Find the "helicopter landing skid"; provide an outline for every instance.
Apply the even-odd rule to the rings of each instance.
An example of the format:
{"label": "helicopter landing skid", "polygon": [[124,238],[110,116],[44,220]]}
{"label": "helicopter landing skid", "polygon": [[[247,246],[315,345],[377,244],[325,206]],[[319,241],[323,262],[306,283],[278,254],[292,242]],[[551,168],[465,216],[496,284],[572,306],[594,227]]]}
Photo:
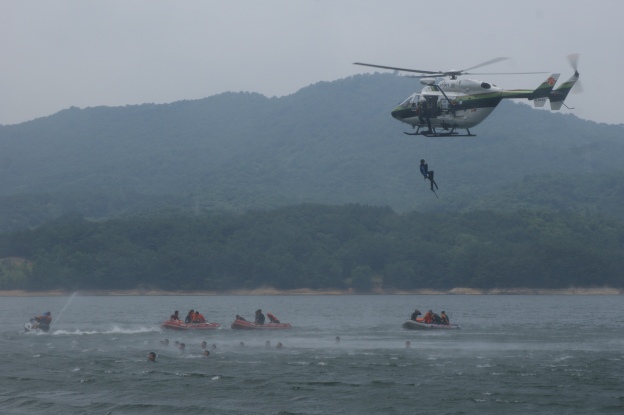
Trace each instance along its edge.
{"label": "helicopter landing skid", "polygon": [[458,133],[455,129],[451,129],[450,131],[438,132],[435,130],[419,131],[418,129],[415,133],[404,132],[404,134],[409,135],[421,135],[427,137],[473,137],[477,136],[473,134],[467,128],[465,134]]}

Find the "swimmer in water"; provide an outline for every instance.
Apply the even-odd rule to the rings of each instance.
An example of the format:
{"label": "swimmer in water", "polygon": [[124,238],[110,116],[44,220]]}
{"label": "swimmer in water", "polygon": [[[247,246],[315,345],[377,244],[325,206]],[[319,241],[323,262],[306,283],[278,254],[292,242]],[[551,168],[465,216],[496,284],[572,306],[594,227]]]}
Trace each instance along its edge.
{"label": "swimmer in water", "polygon": [[281,349],[283,346],[281,342],[278,342],[276,346],[277,349]]}
{"label": "swimmer in water", "polygon": [[169,340],[167,339],[163,339],[165,340],[161,340],[160,343],[161,345],[166,347],[167,346],[169,345]]}
{"label": "swimmer in water", "polygon": [[206,349],[207,344],[206,341],[202,341],[201,346],[202,349]]}
{"label": "swimmer in water", "polygon": [[217,348],[216,344],[212,344],[211,346],[211,350],[215,351]]}
{"label": "swimmer in water", "polygon": [[180,352],[184,353],[185,351],[185,343],[180,343],[178,347],[180,351]]}
{"label": "swimmer in water", "polygon": [[208,358],[210,356],[210,352],[208,350],[204,350],[203,354],[203,358]]}
{"label": "swimmer in water", "polygon": [[406,341],[405,343],[405,347],[408,348],[412,347],[411,346],[411,342],[410,341]]}
{"label": "swimmer in water", "polygon": [[148,357],[148,361],[152,362],[156,362],[156,354],[153,352],[149,352]]}
{"label": "swimmer in water", "polygon": [[339,344],[341,340],[339,336],[336,336],[335,341],[336,344]]}

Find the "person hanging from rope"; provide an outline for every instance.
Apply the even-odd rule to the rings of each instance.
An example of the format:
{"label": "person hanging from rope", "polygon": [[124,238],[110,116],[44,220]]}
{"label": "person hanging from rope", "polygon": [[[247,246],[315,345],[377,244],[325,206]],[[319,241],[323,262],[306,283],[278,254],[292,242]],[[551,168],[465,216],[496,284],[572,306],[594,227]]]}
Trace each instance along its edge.
{"label": "person hanging from rope", "polygon": [[433,171],[428,169],[428,165],[423,158],[420,161],[420,171],[423,176],[425,180],[429,179],[431,183],[431,190],[436,196],[437,198],[437,193],[435,192],[434,187],[435,185],[435,189],[438,189],[438,186],[434,179],[434,173]]}

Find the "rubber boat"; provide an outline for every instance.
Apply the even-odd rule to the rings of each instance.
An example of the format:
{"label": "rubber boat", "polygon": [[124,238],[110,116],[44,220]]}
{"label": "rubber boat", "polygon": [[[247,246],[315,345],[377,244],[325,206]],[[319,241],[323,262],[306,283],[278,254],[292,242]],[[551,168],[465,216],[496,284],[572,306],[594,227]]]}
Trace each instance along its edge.
{"label": "rubber boat", "polygon": [[450,324],[446,325],[440,324],[425,323],[422,319],[417,319],[416,321],[412,320],[408,320],[403,323],[402,328],[410,330],[434,330],[438,329],[443,330],[455,329],[459,329],[459,326],[455,324]]}
{"label": "rubber boat", "polygon": [[212,323],[208,322],[204,323],[185,323],[181,321],[175,321],[167,320],[163,322],[161,327],[170,329],[179,330],[212,330],[216,329],[220,327],[220,323]]}
{"label": "rubber boat", "polygon": [[264,330],[268,330],[289,329],[292,327],[291,324],[285,323],[276,323],[258,324],[244,320],[240,320],[236,319],[231,325],[231,329]]}

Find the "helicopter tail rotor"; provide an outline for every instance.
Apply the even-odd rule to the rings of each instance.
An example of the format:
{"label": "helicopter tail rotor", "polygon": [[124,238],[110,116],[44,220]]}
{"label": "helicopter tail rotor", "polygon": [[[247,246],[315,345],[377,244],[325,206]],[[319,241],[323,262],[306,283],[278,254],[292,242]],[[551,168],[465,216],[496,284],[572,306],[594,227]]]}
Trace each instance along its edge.
{"label": "helicopter tail rotor", "polygon": [[[567,56],[570,65],[575,72],[575,74],[578,78],[579,75],[578,70],[578,63],[580,55],[578,53],[574,53]],[[583,88],[581,82],[577,79],[577,81],[570,92],[577,94],[583,92]]]}
{"label": "helicopter tail rotor", "polygon": [[556,89],[551,92],[548,97],[550,101],[551,110],[559,110],[563,104],[567,108],[571,109],[564,104],[564,101],[569,93],[574,89],[576,92],[580,92],[578,88],[583,88],[578,86],[579,82],[578,62],[579,58],[579,54],[568,55],[568,59],[575,72],[569,79]]}

